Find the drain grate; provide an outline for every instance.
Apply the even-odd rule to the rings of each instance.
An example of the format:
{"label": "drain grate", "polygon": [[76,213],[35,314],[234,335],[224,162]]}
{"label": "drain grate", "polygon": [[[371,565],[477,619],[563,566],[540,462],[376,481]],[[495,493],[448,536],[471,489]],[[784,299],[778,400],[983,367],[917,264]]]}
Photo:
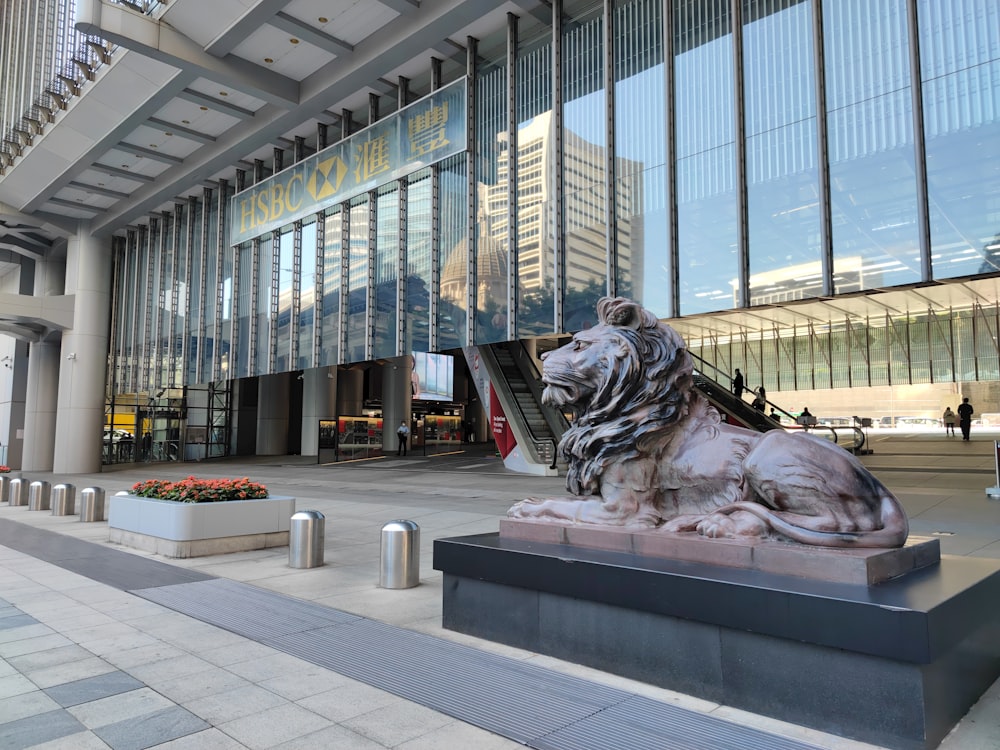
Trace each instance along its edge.
{"label": "drain grate", "polygon": [[609,747],[631,750],[700,750],[707,747],[719,750],[805,750],[815,747],[527,663],[228,580],[216,579],[136,590],[134,594],[479,727],[540,750],[604,750]]}

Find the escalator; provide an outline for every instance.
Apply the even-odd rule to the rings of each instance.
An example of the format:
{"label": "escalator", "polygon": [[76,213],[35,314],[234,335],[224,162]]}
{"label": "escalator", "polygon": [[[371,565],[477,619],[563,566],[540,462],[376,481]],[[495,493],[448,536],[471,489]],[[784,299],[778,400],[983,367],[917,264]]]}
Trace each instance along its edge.
{"label": "escalator", "polygon": [[532,358],[518,340],[479,347],[499,398],[518,440],[518,444],[523,446],[527,455],[533,460],[555,469],[557,464],[557,446],[569,424],[562,413],[543,404],[541,400],[542,387],[540,374]]}
{"label": "escalator", "polygon": [[837,427],[817,424],[806,427],[800,424],[794,415],[765,399],[765,411],[759,410],[732,392],[730,375],[691,353],[695,366],[693,377],[695,386],[706,398],[729,422],[760,432],[776,429],[805,430],[836,444],[857,455],[872,453],[865,446],[867,439],[859,419],[857,426]]}

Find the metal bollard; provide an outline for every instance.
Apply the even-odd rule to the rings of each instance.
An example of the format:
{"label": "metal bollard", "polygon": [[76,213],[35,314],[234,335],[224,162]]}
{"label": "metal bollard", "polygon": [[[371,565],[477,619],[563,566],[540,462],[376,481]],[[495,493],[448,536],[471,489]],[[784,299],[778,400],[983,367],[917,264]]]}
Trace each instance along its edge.
{"label": "metal bollard", "polygon": [[415,522],[407,520],[396,520],[386,523],[381,530],[381,542],[380,587],[391,589],[410,588],[419,585],[419,527]]}
{"label": "metal bollard", "polygon": [[325,538],[325,517],[321,512],[313,510],[295,512],[290,518],[289,551],[289,567],[296,568],[310,568],[324,565]]}
{"label": "metal bollard", "polygon": [[81,495],[80,522],[89,522],[102,521],[106,520],[105,511],[105,493],[103,489],[98,487],[89,487],[82,490]]}
{"label": "metal bollard", "polygon": [[29,511],[33,511],[50,510],[51,504],[51,486],[49,482],[41,480],[35,480],[29,485],[28,498],[28,507]]}
{"label": "metal bollard", "polygon": [[52,488],[51,497],[51,509],[52,515],[58,516],[73,515],[75,512],[75,486],[71,484],[57,484]]}
{"label": "metal bollard", "polygon": [[26,506],[28,501],[27,496],[27,484],[25,479],[21,478],[10,479],[9,496],[9,506]]}
{"label": "metal bollard", "polygon": [[12,478],[4,474],[0,474],[0,503],[5,503],[9,502],[9,489]]}

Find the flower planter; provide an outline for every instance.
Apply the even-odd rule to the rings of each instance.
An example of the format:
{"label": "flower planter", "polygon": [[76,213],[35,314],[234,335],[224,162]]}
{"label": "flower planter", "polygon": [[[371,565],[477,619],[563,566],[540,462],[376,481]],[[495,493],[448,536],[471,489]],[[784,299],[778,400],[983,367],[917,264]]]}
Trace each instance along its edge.
{"label": "flower planter", "polygon": [[169,557],[184,558],[288,545],[291,514],[295,513],[295,498],[280,496],[257,499],[220,502],[185,503],[124,494],[109,497],[109,541]]}

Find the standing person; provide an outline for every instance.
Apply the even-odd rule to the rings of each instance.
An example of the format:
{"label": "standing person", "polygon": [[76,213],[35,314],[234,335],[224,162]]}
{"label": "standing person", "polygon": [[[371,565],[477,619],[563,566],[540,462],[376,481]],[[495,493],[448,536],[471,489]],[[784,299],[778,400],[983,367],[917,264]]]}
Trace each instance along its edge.
{"label": "standing person", "polygon": [[732,388],[733,392],[737,397],[742,398],[742,394],[744,390],[744,377],[739,368],[735,368],[735,374],[732,380]]}
{"label": "standing person", "polygon": [[762,412],[765,410],[766,402],[766,393],[765,389],[762,385],[757,388],[755,397],[752,403],[752,407]]}
{"label": "standing person", "polygon": [[942,420],[946,430],[946,436],[955,436],[956,413],[948,406],[945,410],[942,416]]}
{"label": "standing person", "polygon": [[402,420],[397,430],[398,441],[397,456],[401,455],[406,457],[407,451],[407,443],[410,432],[405,420]]}
{"label": "standing person", "polygon": [[970,440],[971,419],[974,411],[973,407],[969,402],[969,397],[964,397],[962,403],[958,408],[959,424],[963,436],[963,440],[968,441]]}

